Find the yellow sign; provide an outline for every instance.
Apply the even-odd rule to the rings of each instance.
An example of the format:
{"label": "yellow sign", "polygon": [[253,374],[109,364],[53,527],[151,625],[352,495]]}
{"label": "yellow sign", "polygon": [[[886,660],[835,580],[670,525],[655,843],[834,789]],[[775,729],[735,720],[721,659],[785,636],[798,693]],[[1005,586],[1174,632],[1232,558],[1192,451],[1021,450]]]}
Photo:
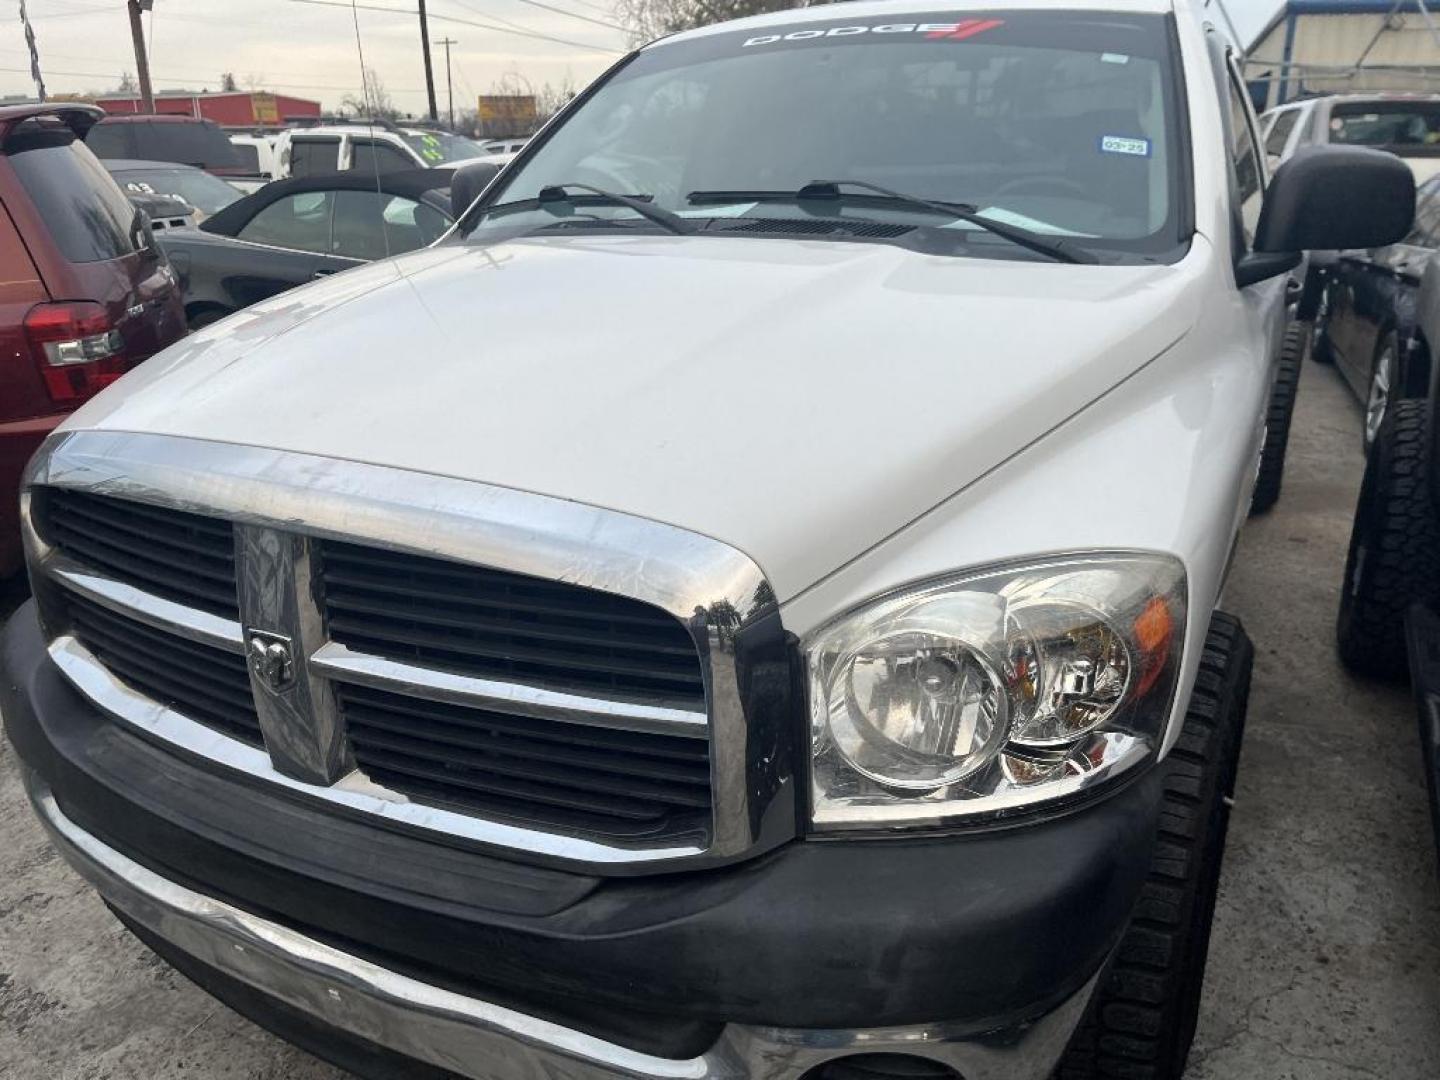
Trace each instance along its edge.
{"label": "yellow sign", "polygon": [[277,102],[274,93],[256,92],[251,95],[254,121],[259,124],[268,124],[277,125],[280,121]]}
{"label": "yellow sign", "polygon": [[480,95],[478,101],[478,117],[487,134],[494,135],[528,134],[537,125],[537,111],[536,98],[532,95]]}

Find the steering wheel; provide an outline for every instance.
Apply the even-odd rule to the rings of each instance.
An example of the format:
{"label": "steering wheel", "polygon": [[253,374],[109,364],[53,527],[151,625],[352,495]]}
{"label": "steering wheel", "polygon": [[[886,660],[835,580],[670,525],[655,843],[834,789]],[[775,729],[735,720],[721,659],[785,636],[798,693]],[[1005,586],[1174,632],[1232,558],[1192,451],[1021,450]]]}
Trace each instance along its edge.
{"label": "steering wheel", "polygon": [[1005,195],[1013,194],[1028,189],[1046,189],[1062,195],[1076,195],[1083,199],[1094,198],[1090,191],[1077,182],[1061,176],[1031,176],[1014,179],[1003,184],[991,194],[991,199],[996,200]]}

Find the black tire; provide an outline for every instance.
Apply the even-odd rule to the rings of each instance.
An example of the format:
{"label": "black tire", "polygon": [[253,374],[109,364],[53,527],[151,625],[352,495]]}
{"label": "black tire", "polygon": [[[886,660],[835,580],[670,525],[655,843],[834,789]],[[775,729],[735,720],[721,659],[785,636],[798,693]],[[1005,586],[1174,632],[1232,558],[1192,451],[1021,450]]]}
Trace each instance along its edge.
{"label": "black tire", "polygon": [[1314,320],[1320,304],[1320,300],[1325,284],[1325,273],[1311,266],[1307,271],[1302,287],[1300,298],[1296,307],[1296,316],[1299,320],[1309,322]]}
{"label": "black tire", "polygon": [[1408,670],[1404,625],[1404,613],[1411,604],[1435,599],[1440,575],[1435,508],[1427,478],[1428,439],[1427,402],[1419,399],[1393,400],[1366,465],[1349,545],[1336,627],[1338,650],[1344,666],[1359,674],[1384,679],[1405,679]]}
{"label": "black tire", "polygon": [[1330,298],[1327,284],[1321,286],[1312,323],[1312,329],[1310,345],[1310,355],[1313,360],[1322,364],[1333,364],[1335,357],[1329,337],[1329,318]]}
{"label": "black tire", "polygon": [[216,322],[234,313],[227,309],[218,307],[209,307],[202,309],[187,319],[188,328],[192,331],[197,330]]}
{"label": "black tire", "polygon": [[1219,612],[1212,616],[1200,669],[1179,740],[1165,761],[1164,799],[1150,869],[1130,924],[1095,993],[1086,1018],[1057,1069],[1056,1080],[1181,1080],[1194,1036],[1246,712],[1254,650],[1239,620]]}
{"label": "black tire", "polygon": [[1280,496],[1291,422],[1299,384],[1301,364],[1306,344],[1306,325],[1293,322],[1286,330],[1266,417],[1266,433],[1250,509],[1252,515],[1266,512],[1276,504]]}

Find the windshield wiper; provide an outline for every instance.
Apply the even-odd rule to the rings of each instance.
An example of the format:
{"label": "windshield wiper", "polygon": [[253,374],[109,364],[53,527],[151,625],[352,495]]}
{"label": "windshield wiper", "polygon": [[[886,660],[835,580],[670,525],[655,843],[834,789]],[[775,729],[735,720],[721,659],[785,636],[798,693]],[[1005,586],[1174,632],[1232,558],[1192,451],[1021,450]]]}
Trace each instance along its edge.
{"label": "windshield wiper", "polygon": [[687,197],[691,203],[712,202],[793,200],[837,200],[843,198],[842,187],[857,188],[909,206],[967,222],[1026,248],[1063,262],[1090,264],[1099,263],[1097,257],[1090,252],[1059,239],[1053,239],[1022,227],[990,219],[980,214],[978,207],[967,203],[949,203],[906,194],[863,181],[851,180],[812,181],[795,192],[771,191],[694,191]]}
{"label": "windshield wiper", "polygon": [[645,201],[650,196],[636,197],[614,193],[585,184],[572,182],[545,186],[537,194],[537,204],[572,201],[567,189],[583,191],[632,210],[646,219],[677,235],[690,235],[694,228],[678,215]]}

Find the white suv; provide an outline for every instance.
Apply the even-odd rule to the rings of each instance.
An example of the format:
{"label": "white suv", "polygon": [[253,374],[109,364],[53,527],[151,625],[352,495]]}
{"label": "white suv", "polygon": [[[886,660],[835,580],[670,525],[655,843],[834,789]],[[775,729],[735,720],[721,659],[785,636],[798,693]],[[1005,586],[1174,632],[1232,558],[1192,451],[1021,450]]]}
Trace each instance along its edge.
{"label": "white suv", "polygon": [[0,638],[0,702],[38,813],[67,857],[134,931],[213,994],[357,1072],[518,1080],[1001,1080],[1180,1078],[1195,1025],[1253,656],[1243,628],[1216,608],[1257,471],[1285,317],[1285,277],[1307,247],[1367,247],[1399,238],[1413,213],[1413,181],[1393,156],[1356,148],[1311,149],[1269,177],[1233,51],[1181,0],[1019,0],[985,8],[883,0],[776,13],[675,35],[635,52],[548,125],[435,246],[284,294],[193,335],[98,397],[49,439],[31,465],[21,504],[35,596]]}
{"label": "white suv", "polygon": [[352,170],[388,172],[429,167],[451,167],[486,155],[487,151],[473,140],[438,130],[398,126],[387,122],[358,122],[289,129],[279,133],[274,146],[275,179]]}

